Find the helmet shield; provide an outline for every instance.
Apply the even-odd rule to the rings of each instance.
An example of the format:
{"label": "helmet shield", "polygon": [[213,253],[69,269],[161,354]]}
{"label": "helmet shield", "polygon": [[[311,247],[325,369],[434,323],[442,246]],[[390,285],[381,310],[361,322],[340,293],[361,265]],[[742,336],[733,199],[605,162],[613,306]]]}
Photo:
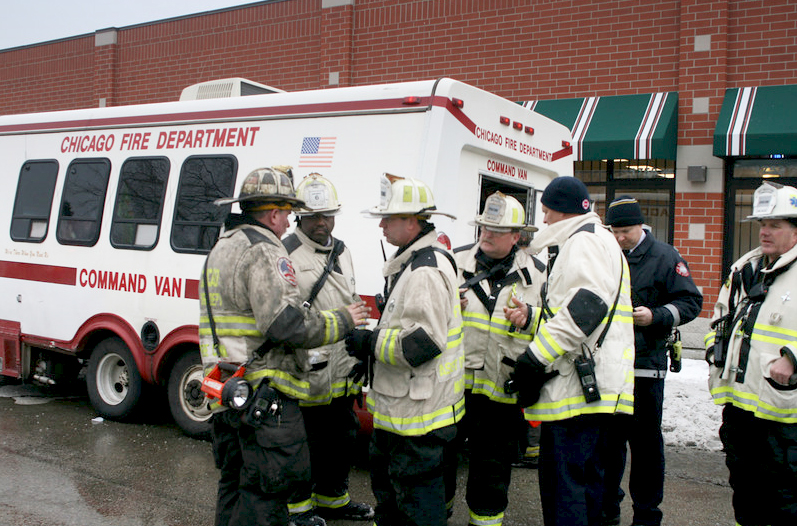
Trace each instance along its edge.
{"label": "helmet shield", "polygon": [[469,224],[497,232],[521,231],[521,230],[530,232],[537,231],[537,227],[525,224],[525,212],[523,207],[518,200],[511,196],[508,196],[500,192],[495,192],[486,199],[482,215],[478,215]]}
{"label": "helmet shield", "polygon": [[797,190],[793,187],[780,185],[776,183],[764,183],[754,192],[753,207],[753,213],[746,218],[747,221],[769,219],[776,219],[797,218]]}
{"label": "helmet shield", "polygon": [[383,217],[393,215],[413,215],[417,216],[444,215],[455,220],[455,216],[443,212],[437,211],[431,189],[422,181],[411,178],[405,178],[385,173],[380,181],[380,204],[363,212],[376,217]]}
{"label": "helmet shield", "polygon": [[340,212],[341,206],[334,185],[327,179],[317,173],[311,173],[300,182],[296,189],[296,197],[305,202],[305,210],[296,213],[299,215],[307,215],[322,214],[328,216],[336,215]]}

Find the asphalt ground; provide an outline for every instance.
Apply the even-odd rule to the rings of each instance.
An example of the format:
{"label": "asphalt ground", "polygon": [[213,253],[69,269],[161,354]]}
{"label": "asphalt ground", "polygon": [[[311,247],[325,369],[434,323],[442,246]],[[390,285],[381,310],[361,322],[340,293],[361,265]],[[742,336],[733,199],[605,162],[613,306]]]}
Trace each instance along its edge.
{"label": "asphalt ground", "polygon": [[[19,526],[212,526],[217,476],[209,442],[184,437],[160,405],[147,411],[136,422],[122,423],[98,419],[82,387],[68,389],[18,384],[0,380],[0,525]],[[726,469],[721,452],[684,447],[666,447],[667,465],[664,503],[665,525],[729,526],[734,524]],[[537,474],[535,469],[515,468],[504,526],[542,525]],[[350,493],[355,499],[374,503],[370,488],[366,460],[362,458],[350,476]],[[467,460],[460,465],[455,512],[448,525],[465,526],[468,520],[464,489],[467,473]],[[631,523],[630,503],[627,497],[623,504],[623,526]],[[353,526],[364,523],[334,520],[333,525]]]}

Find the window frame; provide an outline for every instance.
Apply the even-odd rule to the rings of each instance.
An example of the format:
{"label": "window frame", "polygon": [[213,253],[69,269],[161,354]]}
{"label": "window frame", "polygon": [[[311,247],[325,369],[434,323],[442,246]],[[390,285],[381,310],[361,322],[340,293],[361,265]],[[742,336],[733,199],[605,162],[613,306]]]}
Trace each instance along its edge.
{"label": "window frame", "polygon": [[[171,162],[169,158],[165,156],[145,156],[141,157],[131,157],[124,160],[118,173],[116,194],[111,219],[111,224],[109,234],[109,242],[114,248],[126,250],[138,250],[151,251],[157,246],[160,236],[165,202],[171,170]],[[166,175],[162,187],[159,206],[156,219],[152,220],[148,220],[139,218],[129,219],[118,219],[117,214],[120,203],[120,195],[125,185],[123,182],[123,176],[125,172],[125,166],[132,162],[139,162],[149,160],[156,161],[165,161],[166,165]],[[114,240],[114,228],[119,224],[133,224],[137,226],[143,224],[154,225],[158,228],[155,235],[154,242],[150,245],[140,245],[119,243]]]}
{"label": "window frame", "polygon": [[[169,238],[171,249],[178,253],[195,254],[208,254],[212,247],[205,249],[198,247],[191,248],[179,247],[175,245],[175,232],[181,227],[195,225],[201,228],[217,228],[220,234],[224,219],[231,209],[231,205],[219,206],[219,221],[187,221],[177,219],[180,211],[180,200],[183,195],[187,163],[199,159],[227,159],[231,161],[231,187],[228,195],[213,196],[211,202],[219,198],[232,196],[235,192],[239,166],[237,157],[230,154],[203,154],[186,157],[180,167],[180,172],[177,189],[175,195],[171,230]],[[199,241],[203,238],[200,232]]]}
{"label": "window frame", "polygon": [[[92,247],[96,245],[100,238],[102,230],[102,224],[112,166],[110,159],[106,158],[78,158],[72,160],[69,164],[64,174],[64,183],[61,193],[56,230],[56,238],[59,244],[63,245]],[[67,192],[71,186],[70,176],[74,165],[85,165],[89,164],[95,164],[105,166],[105,182],[101,200],[98,204],[98,214],[96,218],[69,220],[70,221],[91,221],[96,227],[94,234],[90,240],[69,239],[64,236],[62,230],[63,217],[70,217],[63,214]]]}
{"label": "window frame", "polygon": [[[25,161],[20,169],[17,185],[10,226],[9,234],[11,239],[16,242],[41,243],[45,241],[49,233],[49,224],[52,213],[52,207],[60,169],[60,163],[55,159],[34,159]],[[23,187],[22,183],[23,175],[27,166],[30,171],[30,166],[36,164],[41,164],[54,165],[55,169],[55,173],[52,177],[52,185],[50,189],[46,210],[46,215],[39,215],[27,217],[18,210],[20,203],[20,194]],[[45,230],[41,238],[35,238],[31,236],[31,227],[36,220],[43,221]],[[23,237],[16,236],[14,232],[16,224],[18,226],[20,221],[28,221],[27,229],[28,235]]]}

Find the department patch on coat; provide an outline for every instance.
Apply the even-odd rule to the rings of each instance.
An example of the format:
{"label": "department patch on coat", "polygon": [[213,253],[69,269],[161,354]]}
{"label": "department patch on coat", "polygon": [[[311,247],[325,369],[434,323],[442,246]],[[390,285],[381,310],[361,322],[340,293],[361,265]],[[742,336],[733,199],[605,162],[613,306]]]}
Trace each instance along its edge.
{"label": "department patch on coat", "polygon": [[294,269],[290,260],[286,257],[282,257],[278,260],[277,264],[279,272],[283,279],[293,286],[297,286],[297,281]]}
{"label": "department patch on coat", "polygon": [[684,262],[680,262],[676,265],[675,269],[676,273],[680,275],[680,276],[687,277],[689,276],[689,272],[688,268]]}

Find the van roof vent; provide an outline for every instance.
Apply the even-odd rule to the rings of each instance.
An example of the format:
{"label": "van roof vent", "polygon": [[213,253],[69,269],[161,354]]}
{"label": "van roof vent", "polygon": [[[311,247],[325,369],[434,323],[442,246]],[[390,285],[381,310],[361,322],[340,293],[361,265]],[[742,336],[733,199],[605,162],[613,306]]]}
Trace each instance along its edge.
{"label": "van roof vent", "polygon": [[279,89],[245,79],[241,78],[226,78],[199,83],[183,88],[179,101],[223,98],[285,92]]}

